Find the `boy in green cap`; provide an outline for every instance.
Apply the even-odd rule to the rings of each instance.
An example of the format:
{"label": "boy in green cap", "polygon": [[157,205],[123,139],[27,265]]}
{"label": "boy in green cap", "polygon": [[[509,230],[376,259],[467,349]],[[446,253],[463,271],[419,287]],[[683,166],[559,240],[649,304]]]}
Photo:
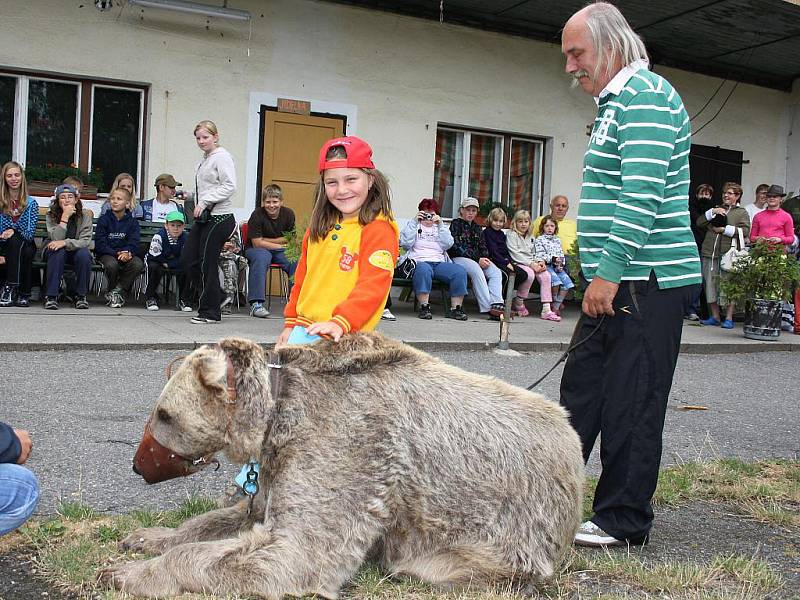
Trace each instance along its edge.
{"label": "boy in green cap", "polygon": [[[182,212],[175,210],[167,214],[164,227],[153,236],[148,252],[145,258],[147,269],[146,304],[147,311],[159,311],[159,300],[157,289],[166,271],[177,276],[179,289],[184,286],[184,275],[180,263],[180,257],[186,240],[188,236],[185,230],[185,218]],[[180,306],[186,312],[191,311],[191,307]]]}

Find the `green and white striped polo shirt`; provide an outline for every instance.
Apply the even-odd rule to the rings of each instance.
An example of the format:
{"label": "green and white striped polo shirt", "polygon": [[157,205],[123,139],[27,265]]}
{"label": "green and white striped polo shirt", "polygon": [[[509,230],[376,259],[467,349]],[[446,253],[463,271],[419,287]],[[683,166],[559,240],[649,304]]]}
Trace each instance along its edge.
{"label": "green and white striped polo shirt", "polygon": [[645,68],[645,63],[634,63],[622,69],[606,88],[598,101],[598,110],[584,162],[583,181],[577,219],[580,258],[584,275],[589,281],[595,276],[617,283],[621,280],[647,280],[654,270],[661,289],[700,283],[700,259],[690,225],[688,198],[690,181],[689,158],[691,143],[690,121],[679,95],[667,80]]}

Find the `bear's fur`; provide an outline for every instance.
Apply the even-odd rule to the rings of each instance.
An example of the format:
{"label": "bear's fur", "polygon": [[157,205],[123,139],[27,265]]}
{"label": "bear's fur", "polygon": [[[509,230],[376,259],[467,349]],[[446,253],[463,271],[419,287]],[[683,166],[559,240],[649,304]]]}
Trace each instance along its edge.
{"label": "bear's fur", "polygon": [[[410,575],[435,584],[480,586],[498,583],[525,590],[552,576],[572,541],[580,519],[584,470],[579,440],[560,405],[497,379],[466,372],[398,342],[373,333],[345,335],[339,343],[327,341],[280,349],[279,392],[275,398],[270,388],[269,355],[249,340],[230,338],[194,351],[168,381],[151,414],[151,430],[158,442],[191,459],[222,450],[232,460],[244,464],[252,455],[261,461],[260,488],[249,516],[247,501],[195,517],[176,529],[154,528],[137,530],[122,542],[125,548],[161,554],[148,560],[111,566],[102,572],[101,580],[136,596],[163,597],[188,592],[253,595],[273,599],[314,594],[334,599],[368,557],[377,559],[388,573]],[[233,367],[237,396],[235,404],[226,404],[227,354]]]}

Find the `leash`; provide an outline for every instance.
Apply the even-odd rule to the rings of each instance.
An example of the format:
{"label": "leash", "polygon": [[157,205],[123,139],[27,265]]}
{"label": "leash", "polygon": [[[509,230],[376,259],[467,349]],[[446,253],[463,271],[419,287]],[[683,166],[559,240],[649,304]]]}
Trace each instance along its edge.
{"label": "leash", "polygon": [[532,384],[525,389],[532,390],[542,382],[556,367],[567,359],[569,354],[591,339],[600,328],[604,322],[606,316],[605,314],[601,315],[599,321],[588,335],[584,338],[575,342],[573,341],[582,322],[583,313],[576,325],[570,345],[557,361],[545,374]]}
{"label": "leash", "polygon": [[[602,326],[606,319],[606,314],[600,315],[600,319],[586,337],[581,340],[575,341],[575,337],[578,333],[578,329],[583,321],[583,312],[580,317],[570,340],[570,345],[552,367],[541,377],[524,389],[531,390],[544,381],[547,376],[554,371],[556,367],[566,360],[570,353],[579,348],[584,344],[589,341],[592,337]],[[618,310],[628,315],[632,314],[630,306],[621,306]],[[638,311],[639,306],[636,302],[636,296],[633,296],[633,301]]]}

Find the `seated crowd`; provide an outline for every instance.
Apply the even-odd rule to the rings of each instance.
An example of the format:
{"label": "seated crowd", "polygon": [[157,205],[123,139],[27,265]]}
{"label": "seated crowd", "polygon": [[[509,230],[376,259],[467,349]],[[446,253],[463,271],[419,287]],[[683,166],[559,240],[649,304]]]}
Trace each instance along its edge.
{"label": "seated crowd", "polygon": [[[187,236],[187,217],[183,204],[176,202],[176,188],[180,185],[171,174],[160,174],[155,181],[156,196],[140,203],[136,199],[133,177],[125,172],[117,176],[97,219],[81,202],[83,183],[75,177],[68,177],[56,189],[44,216],[45,235],[36,231],[40,212],[37,200],[28,195],[23,166],[13,161],[3,165],[0,198],[0,306],[29,306],[32,287],[41,283],[43,304],[46,309],[58,310],[60,299],[69,298],[77,309],[89,309],[88,296],[92,271],[102,271],[106,286],[105,298],[110,308],[122,308],[141,274],[146,308],[155,312],[161,305],[159,289],[168,285],[164,277],[174,277],[180,294],[179,309],[192,312],[192,302],[201,292],[193,289],[182,262]],[[229,313],[236,300],[246,268],[249,264],[247,287],[251,315],[262,318],[270,315],[264,307],[266,272],[270,265],[278,265],[290,278],[296,265],[285,257],[287,241],[283,233],[294,230],[295,218],[293,211],[283,205],[282,189],[275,184],[263,189],[261,206],[254,210],[241,235],[238,226],[224,244],[218,260],[224,294],[219,310]],[[141,225],[152,223],[162,226],[142,245]]]}
{"label": "seated crowd", "polygon": [[[187,239],[187,213],[176,190],[181,185],[170,173],[161,174],[154,180],[155,197],[138,202],[133,175],[118,174],[97,219],[81,202],[83,182],[71,176],[56,188],[44,217],[46,235],[35,239],[40,206],[28,195],[23,167],[12,161],[3,166],[0,194],[0,306],[29,306],[32,282],[41,283],[43,304],[47,310],[56,310],[66,297],[79,309],[88,309],[92,271],[102,272],[107,306],[121,309],[141,276],[146,309],[157,312],[163,301],[159,291],[169,289],[167,277],[174,278],[180,298],[176,306],[184,312],[193,312],[191,283],[182,260]],[[424,198],[415,217],[407,223],[400,236],[400,245],[406,252],[399,262],[396,276],[410,278],[422,320],[433,318],[429,299],[434,280],[444,283],[450,296],[449,319],[467,320],[462,303],[470,288],[481,314],[498,321],[504,309],[504,287],[513,274],[514,284],[513,313],[518,316],[529,315],[525,302],[535,281],[540,285],[541,318],[559,322],[561,306],[567,293],[574,286],[565,269],[564,248],[574,240],[575,223],[565,218],[568,206],[565,196],[556,196],[551,203],[552,214],[537,220],[538,235],[534,235],[529,212],[517,211],[506,231],[508,216],[498,207],[492,211],[485,229],[475,222],[480,203],[470,196],[462,201],[458,217],[446,226],[435,201]],[[267,185],[262,192],[261,204],[224,244],[218,261],[223,293],[220,311],[228,314],[237,301],[245,270],[247,274],[247,298],[252,316],[262,318],[270,315],[265,307],[266,277],[270,265],[280,267],[290,279],[297,265],[286,257],[286,233],[295,229],[295,214],[284,205],[281,187]],[[148,243],[141,238],[141,223],[161,224]]]}

